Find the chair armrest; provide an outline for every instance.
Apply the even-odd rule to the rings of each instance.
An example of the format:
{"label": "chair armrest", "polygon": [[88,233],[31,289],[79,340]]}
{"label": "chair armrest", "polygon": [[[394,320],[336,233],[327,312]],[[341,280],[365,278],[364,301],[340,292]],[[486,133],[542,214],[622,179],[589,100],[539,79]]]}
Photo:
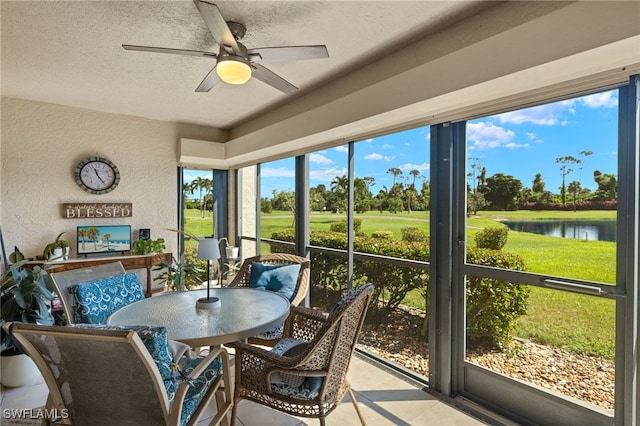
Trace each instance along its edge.
{"label": "chair armrest", "polygon": [[294,367],[300,363],[302,353],[295,357],[287,357],[280,355],[274,353],[261,347],[252,345],[242,341],[237,341],[226,345],[235,349],[235,362],[238,363],[243,359],[248,357],[260,361],[259,363],[268,363],[273,366],[286,369]]}
{"label": "chair armrest", "polygon": [[191,379],[194,379],[200,376],[209,366],[217,357],[221,356],[223,360],[228,358],[228,354],[225,349],[221,347],[214,348],[216,349],[211,349],[209,353],[190,373],[187,377]]}
{"label": "chair armrest", "polygon": [[[174,397],[170,414],[170,424],[177,424],[180,418],[183,406],[190,386],[190,380],[196,379],[201,376],[216,358],[220,357],[222,362],[222,371],[211,386],[210,392],[215,392],[224,383],[225,386],[230,386],[230,383],[225,383],[222,381],[230,378],[229,356],[227,350],[221,347],[211,348],[208,355],[201,360],[198,364],[187,376],[188,380],[184,380],[179,384]],[[230,390],[227,394],[228,401],[232,400]],[[219,413],[225,415],[226,411]]]}

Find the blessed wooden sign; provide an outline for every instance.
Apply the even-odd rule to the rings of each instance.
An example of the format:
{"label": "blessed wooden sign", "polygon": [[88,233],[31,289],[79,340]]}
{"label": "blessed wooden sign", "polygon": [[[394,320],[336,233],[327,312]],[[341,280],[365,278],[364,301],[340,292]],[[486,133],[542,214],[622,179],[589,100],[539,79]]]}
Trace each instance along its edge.
{"label": "blessed wooden sign", "polygon": [[132,203],[62,203],[62,211],[63,217],[68,219],[91,218],[115,218],[132,217]]}

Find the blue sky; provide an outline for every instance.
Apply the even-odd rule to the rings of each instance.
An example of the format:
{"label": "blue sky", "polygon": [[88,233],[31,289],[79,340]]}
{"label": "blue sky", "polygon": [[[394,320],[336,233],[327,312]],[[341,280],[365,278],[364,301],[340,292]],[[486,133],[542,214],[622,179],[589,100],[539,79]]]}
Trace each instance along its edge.
{"label": "blue sky", "polygon": [[[560,166],[554,162],[556,158],[570,155],[584,161],[583,169],[580,177],[579,165],[570,166],[575,170],[566,177],[567,183],[579,179],[583,187],[595,190],[597,186],[593,179],[593,170],[617,175],[617,89],[582,97],[472,120],[467,123],[467,142],[468,172],[472,162],[487,168],[487,177],[497,173],[511,175],[521,180],[525,187],[530,187],[536,173],[541,173],[547,189],[558,194],[561,181]],[[372,191],[374,195],[384,186],[391,188],[394,177],[386,171],[395,166],[403,171],[401,178],[406,182],[411,181],[410,171],[415,169],[420,172],[419,184],[422,178],[429,180],[430,166],[429,155],[429,126],[357,142],[355,146],[355,176],[360,177],[372,177],[376,180]],[[329,188],[334,177],[347,174],[347,147],[345,145],[311,153],[309,157],[311,187],[323,183]],[[294,159],[290,158],[262,164],[261,196],[271,198],[273,190],[294,190]],[[580,155],[580,151],[593,151],[592,155],[585,157]]]}

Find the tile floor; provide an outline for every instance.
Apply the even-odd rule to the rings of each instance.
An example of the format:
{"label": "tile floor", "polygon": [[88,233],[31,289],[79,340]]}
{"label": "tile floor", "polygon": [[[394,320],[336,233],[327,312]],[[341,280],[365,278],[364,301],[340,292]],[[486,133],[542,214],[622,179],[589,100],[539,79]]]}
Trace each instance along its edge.
{"label": "tile floor", "polygon": [[[409,425],[422,426],[437,425],[474,426],[487,424],[445,403],[426,392],[409,380],[405,380],[361,356],[357,354],[353,357],[348,376],[366,422],[369,426],[386,425]],[[24,420],[18,421],[6,419],[5,409],[20,408],[36,408],[45,405],[47,389],[43,381],[33,385],[13,389],[1,388],[0,422],[3,426],[35,424]],[[268,425],[291,426],[318,425],[319,421],[315,419],[298,418],[269,409],[248,401],[242,401],[238,407],[238,426]],[[344,426],[361,424],[347,394],[341,405],[329,415],[326,422],[327,426],[337,425]],[[208,424],[205,418],[198,425]],[[211,417],[215,408],[211,407],[211,414],[204,414]]]}

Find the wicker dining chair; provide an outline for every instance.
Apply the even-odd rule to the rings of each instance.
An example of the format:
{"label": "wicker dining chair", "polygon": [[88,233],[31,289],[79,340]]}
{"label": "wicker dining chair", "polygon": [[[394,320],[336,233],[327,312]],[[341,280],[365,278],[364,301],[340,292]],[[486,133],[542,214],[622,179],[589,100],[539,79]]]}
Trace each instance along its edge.
{"label": "wicker dining chair", "polygon": [[241,342],[235,342],[227,346],[235,348],[235,380],[234,403],[232,411],[232,425],[236,422],[238,402],[244,398],[295,416],[319,418],[321,426],[325,424],[325,417],[334,410],[348,391],[361,423],[365,423],[346,376],[350,362],[373,292],[373,285],[368,284],[356,290],[348,292],[329,314],[303,307],[294,307],[286,322],[283,337],[271,350]]}
{"label": "wicker dining chair", "polygon": [[170,354],[165,327],[59,326],[44,326],[22,323],[7,323],[4,327],[23,350],[35,363],[42,374],[49,391],[45,412],[54,418],[44,419],[56,424],[89,425],[164,425],[181,426],[197,424],[211,399],[216,396],[218,411],[209,424],[216,424],[226,417],[232,405],[229,360],[225,348],[212,349],[206,357],[192,358]]}
{"label": "wicker dining chair", "polygon": [[[234,279],[228,285],[228,287],[251,287],[253,268],[254,263],[271,266],[300,265],[300,267],[292,296],[289,298],[292,307],[297,306],[304,301],[309,288],[310,272],[310,263],[309,259],[295,255],[283,253],[272,253],[255,256],[245,259]],[[280,338],[282,331],[282,324],[272,330],[248,339],[248,342],[252,344],[271,346]]]}

